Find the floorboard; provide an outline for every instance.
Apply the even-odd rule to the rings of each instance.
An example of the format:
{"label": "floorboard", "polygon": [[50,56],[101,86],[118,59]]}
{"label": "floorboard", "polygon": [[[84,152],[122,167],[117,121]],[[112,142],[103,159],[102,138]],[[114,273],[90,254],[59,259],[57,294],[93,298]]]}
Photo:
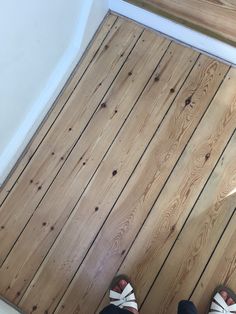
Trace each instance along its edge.
{"label": "floorboard", "polygon": [[98,30],[92,42],[89,46],[78,65],[76,67],[65,86],[58,97],[49,113],[46,117],[24,152],[16,166],[11,173],[8,179],[0,188],[0,207],[3,203],[10,194],[20,176],[21,176],[25,169],[36,152],[39,148],[50,129],[64,108],[67,102],[95,56],[98,52],[100,47],[107,36],[111,30],[112,27],[118,18],[116,15],[110,14],[104,21],[101,26]]}
{"label": "floorboard", "polygon": [[[0,242],[3,243],[0,254],[0,264],[2,264],[6,258],[10,249],[41,202],[59,172],[65,163],[67,158],[82,134],[90,120],[127,58],[137,41],[143,30],[141,27],[133,23],[122,19],[118,19],[111,31],[102,45],[98,53],[91,63],[85,74],[67,103],[66,109],[58,118],[41,146],[20,178],[9,196],[1,207],[0,216],[1,225],[5,227],[0,231]],[[119,43],[122,39],[122,45]]]}
{"label": "floorboard", "polygon": [[235,161],[236,151],[235,141],[236,137],[234,136],[222,157],[219,161],[200,197],[192,211],[183,229],[180,233],[170,254],[162,269],[160,271],[142,308],[142,313],[174,313],[177,308],[178,300],[188,299],[195,285],[214,249],[221,235],[228,223],[231,217],[235,207],[235,203],[232,198],[226,198],[235,186],[235,182],[231,179],[235,177],[236,169]]}
{"label": "floorboard", "polygon": [[191,49],[172,42],[158,34],[124,18],[109,15],[44,123],[35,136],[24,155],[0,193],[0,293],[29,313],[97,313],[108,303],[107,290],[114,275],[118,273],[126,273],[134,283],[142,313],[174,313],[179,299],[192,297],[201,310],[206,309],[210,293],[219,283],[226,283],[234,288],[236,250],[226,250],[234,239],[236,171],[235,162],[236,90],[236,70]]}
{"label": "floorboard", "polygon": [[[32,285],[36,288],[38,284],[41,286],[45,284],[41,280],[48,272],[48,268],[55,267],[53,260],[57,260],[59,269],[64,265],[65,261],[70,261],[67,266],[68,270],[68,276],[67,280],[72,279],[76,269],[82,260],[83,256],[81,249],[82,242],[86,248],[91,244],[95,236],[113,205],[115,201],[133,170],[156,128],[161,121],[169,107],[176,93],[170,93],[170,88],[179,76],[169,76],[169,69],[175,70],[175,68],[185,73],[184,64],[188,55],[189,63],[185,66],[190,69],[194,61],[193,57],[197,58],[197,54],[193,54],[191,50],[185,50],[179,45],[173,44],[167,51],[156,71],[160,71],[165,65],[167,74],[166,78],[163,71],[163,82],[161,85],[167,92],[169,96],[168,102],[164,91],[159,103],[154,96],[159,94],[156,86],[155,75],[154,73],[143,94],[140,98],[130,117],[112,146],[108,154],[78,204],[73,215],[65,227],[66,235],[60,238],[41,271],[44,275],[40,274],[37,284],[33,280]],[[78,228],[77,222],[80,218],[82,214],[86,225],[82,228]],[[60,246],[66,247],[68,252],[64,256],[60,257]],[[27,302],[23,300],[23,304],[32,303],[33,295],[30,293],[27,297]],[[157,52],[153,51],[151,59],[158,61]],[[146,106],[151,95],[155,101]],[[155,39],[151,37],[148,41],[153,45]],[[55,287],[59,288],[59,284],[54,277]],[[98,207],[97,215],[93,215],[94,209]],[[172,54],[174,51],[178,52],[173,59]],[[50,291],[45,291],[45,295],[50,296]],[[37,289],[31,289],[32,292],[37,294]],[[182,53],[186,57],[178,58]],[[72,234],[75,241],[71,241],[71,234]],[[48,303],[52,306],[52,302],[50,298]],[[116,175],[112,175],[114,171],[118,171]],[[157,41],[157,47],[161,46]],[[145,48],[144,51],[152,51]],[[125,101],[126,105],[128,101],[126,97]],[[179,83],[184,80],[183,76]],[[80,251],[79,256],[75,253]],[[146,61],[144,63],[146,68]]]}
{"label": "floorboard", "polygon": [[[150,33],[145,32],[124,66],[107,94],[105,99],[94,116],[90,124],[85,131],[79,142],[68,159],[68,167],[65,167],[55,181],[50,191],[44,199],[33,216],[10,254],[6,260],[2,267],[2,276],[6,289],[13,279],[17,274],[17,282],[14,282],[14,287],[8,291],[7,296],[12,297],[19,291],[24,290],[31,278],[29,276],[32,272],[32,266],[36,272],[40,263],[65,223],[74,208],[81,216],[83,206],[86,211],[84,214],[84,223],[81,228],[85,226],[86,214],[90,217],[96,206],[101,202],[95,198],[103,195],[113,180],[111,175],[113,168],[109,174],[109,180],[107,183],[101,174],[107,166],[104,162],[98,167],[103,157],[103,153],[107,151],[117,133],[135,104],[142,90],[145,86],[160,59],[169,45],[169,41]],[[95,184],[93,179],[86,190],[85,188],[89,181],[89,177],[93,175],[97,167],[100,168],[95,175]],[[66,196],[63,200],[56,197],[64,192]],[[99,212],[98,215],[92,215],[98,225]],[[92,229],[88,235],[88,246],[92,235]],[[127,134],[133,133],[134,126],[128,124],[131,131]],[[95,185],[95,192],[94,197],[92,197],[92,189]],[[102,181],[106,182],[103,193]],[[22,243],[26,244],[24,251],[22,249]],[[27,255],[28,264],[24,263]],[[126,174],[121,179],[126,180]],[[119,192],[118,185],[115,193]],[[98,186],[100,190],[99,195],[97,192]],[[130,141],[126,145],[130,148]],[[51,226],[55,227],[51,233]],[[91,194],[91,200],[87,197]],[[97,202],[94,206],[91,202]],[[41,228],[46,222],[45,228]],[[109,157],[108,159],[109,164],[111,164]],[[128,75],[132,70],[132,75]],[[131,111],[131,115],[136,114]],[[82,247],[80,253],[82,257]],[[32,227],[34,231],[32,236]],[[152,42],[156,39],[156,43]],[[84,157],[80,160],[80,156]],[[92,213],[88,209],[92,209]],[[120,183],[123,186],[122,180]],[[142,146],[140,150],[142,153]]]}
{"label": "floorboard", "polygon": [[[236,225],[235,204],[236,197],[235,188],[235,163],[231,170],[232,170],[231,179],[234,175],[234,183],[233,190],[226,194],[225,198],[222,202],[224,207],[226,211],[234,209],[234,214],[222,237],[201,278],[194,290],[191,300],[195,302],[200,312],[200,313],[204,313],[208,310],[209,306],[209,300],[212,296],[212,292],[218,287],[222,285],[229,287],[235,291],[236,289],[236,252],[235,248],[236,238],[235,223]],[[235,160],[235,154],[234,157]]]}
{"label": "floorboard", "polygon": [[[202,56],[196,64],[177,97],[159,129],[142,158],[139,164],[99,234],[95,242],[77,273],[71,285],[61,303],[61,307],[57,312],[62,313],[80,311],[81,308],[87,313],[91,312],[96,307],[106,288],[105,283],[110,282],[119,265],[123,258],[123,256],[140,228],[159,193],[195,129],[201,119],[213,96],[218,87],[217,81],[220,82],[219,75],[222,71],[213,60]],[[185,102],[191,94],[194,89],[196,98],[192,98],[193,106],[185,105]],[[83,276],[85,272],[89,272],[89,280],[85,281]],[[199,95],[202,95],[201,100],[201,105],[198,104]],[[106,266],[106,273],[101,272],[105,264]],[[209,79],[209,73],[211,73],[211,79]],[[92,300],[88,302],[92,295]]]}

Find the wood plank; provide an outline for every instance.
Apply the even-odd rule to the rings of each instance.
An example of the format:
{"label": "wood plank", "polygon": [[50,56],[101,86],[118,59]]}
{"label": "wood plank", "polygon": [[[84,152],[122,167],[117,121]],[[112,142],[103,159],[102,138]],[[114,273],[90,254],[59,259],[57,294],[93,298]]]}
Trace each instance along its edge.
{"label": "wood plank", "polygon": [[[223,73],[228,68],[204,56],[201,56],[177,97],[171,108],[147,149],[136,169],[105,223],[93,245],[83,262],[66,293],[62,299],[55,313],[87,313],[94,312],[109,283],[122,260],[124,254],[136,235],[157,196],[197,125],[202,117],[222,79]],[[192,102],[186,101],[192,94]],[[199,99],[201,99],[201,105],[199,105]]]}
{"label": "wood plank", "polygon": [[[236,291],[236,249],[235,245],[236,241],[236,233],[235,229],[236,221],[236,215],[235,213],[229,224],[207,267],[204,272],[202,277],[199,282],[191,298],[191,299],[196,305],[199,311],[199,313],[203,313],[207,312],[213,292],[219,285],[223,285],[229,287],[234,291]],[[226,196],[225,203],[231,204],[235,207],[236,198],[236,194],[235,192]],[[232,178],[232,182],[234,183],[233,188],[235,191],[235,171],[234,173],[234,178]],[[235,154],[234,157],[235,160]]]}
{"label": "wood plank", "polygon": [[[76,210],[64,229],[62,234],[53,248],[27,291],[20,304],[27,309],[31,308],[42,286],[44,286],[49,272],[51,275],[50,279],[53,284],[49,288],[42,296],[40,303],[41,311],[46,309],[52,312],[60,299],[86,253],[87,249],[92,242],[103,222],[123,188],[143,152],[176,95],[179,89],[199,55],[190,50],[175,44],[172,44],[165,55],[152,77],[137,105],[122,131],[112,146],[111,150],[102,164],[96,176],[78,205]],[[64,280],[59,279],[58,275],[63,267],[66,276]],[[94,209],[97,205],[101,210],[94,216]],[[78,222],[83,218],[84,226],[78,227]],[[153,37],[150,41],[152,46],[155,40],[156,34],[153,33]],[[61,248],[66,248],[65,254],[61,255]],[[116,176],[111,175],[115,168],[117,172]],[[158,74],[160,80],[155,80]],[[171,90],[176,86],[176,91]],[[51,271],[52,267],[54,270],[52,275]],[[147,62],[143,63],[147,66]],[[71,237],[73,234],[73,241]]]}
{"label": "wood plank", "polygon": [[[185,157],[182,159],[169,180],[168,184],[164,189],[153,210],[120,269],[120,273],[128,273],[132,280],[137,286],[137,294],[140,302],[143,301],[154,279],[166,257],[170,248],[176,237],[181,226],[202,187],[216,159],[223,147],[224,143],[231,131],[227,131],[225,140],[224,141],[225,132],[218,138],[219,148],[216,144],[213,152],[212,150],[211,157],[201,169],[194,160],[201,160],[207,153],[208,147],[202,139],[207,139],[207,134],[219,134],[221,129],[215,131],[210,128],[206,133],[201,123],[196,133],[198,138],[194,145],[194,137],[191,141]],[[209,114],[214,118],[214,108],[219,108],[219,104],[224,100],[225,101],[220,105],[226,108],[235,101],[235,94],[234,87],[236,75],[232,72],[236,70],[232,70],[213,102],[212,110]],[[192,152],[196,152],[196,158],[192,159]],[[231,127],[233,131],[235,124],[235,119]],[[218,112],[220,119],[225,116]],[[174,212],[170,218],[167,213]],[[163,221],[166,221],[166,226],[162,227]],[[189,177],[189,173],[193,173],[193,177]],[[213,125],[212,124],[209,118],[209,125]],[[146,247],[144,255],[143,248]],[[178,184],[175,182],[178,177]],[[140,256],[145,256],[141,259],[140,260]],[[104,299],[102,305],[106,302]],[[229,80],[230,76],[233,81]],[[216,141],[213,136],[212,140]],[[184,215],[183,219],[180,215]],[[159,225],[156,221],[160,221]]]}
{"label": "wood plank", "polygon": [[[156,202],[149,216],[119,269],[119,273],[127,273],[136,287],[136,294],[141,305],[144,300],[156,276],[160,270],[171,248],[177,237],[179,232],[207,179],[210,174],[228,139],[234,130],[236,121],[235,92],[236,71],[233,68],[226,78],[206,114],[201,122],[163,190]],[[109,300],[105,296],[99,308],[100,309],[105,306]],[[168,276],[162,284],[168,279]]]}
{"label": "wood plank", "polygon": [[[236,166],[235,160],[236,152],[236,133],[223,156],[220,160],[198,201],[179,236],[176,243],[163,267],[157,277],[153,286],[146,299],[142,308],[142,313],[172,313],[177,312],[178,302],[183,299],[188,299],[215,247],[235,208],[235,202],[236,198],[228,198],[227,195],[235,188]],[[236,111],[236,104],[234,104],[235,109]],[[236,122],[236,117],[234,123]]]}
{"label": "wood plank", "polygon": [[[104,155],[113,141],[114,138],[134,106],[137,100],[158,64],[170,43],[170,41],[149,31],[145,31],[123,67],[103,101],[106,106],[102,105],[96,112],[90,124],[75,147],[67,162],[67,166],[63,168],[54,183],[36,211],[4,264],[0,272],[1,281],[0,290],[6,297],[16,301],[17,292],[23,292],[32,278],[47,252],[65,223],[70,214],[80,198],[90,178],[96,170]],[[193,59],[197,57],[197,54],[188,49],[185,55],[189,54]],[[64,194],[67,196],[64,199],[57,197]],[[143,147],[141,144],[137,151],[142,151]],[[163,116],[168,108],[163,107]],[[180,47],[181,53],[186,50]],[[51,225],[55,229],[51,233]],[[134,126],[130,129],[134,132]],[[12,289],[7,289],[9,285]],[[192,66],[189,63],[187,67]]]}
{"label": "wood plank", "polygon": [[143,30],[140,26],[120,18],[118,20],[102,45],[93,61],[67,103],[65,110],[60,115],[56,122],[50,130],[49,134],[31,161],[23,175],[19,179],[11,194],[1,208],[0,215],[1,226],[0,233],[0,242],[5,244],[1,247],[0,258],[0,263],[3,262],[12,246],[22,231],[25,225],[39,204],[42,198],[49,187],[71,151],[105,94],[122,67],[127,57],[134,46]]}
{"label": "wood plank", "polygon": [[44,139],[47,134],[60,113],[63,109],[77,85],[97,53],[101,45],[109,33],[117,18],[118,17],[110,13],[104,20],[100,28],[99,28],[89,46],[86,50],[78,65],[76,67],[52,107],[37,131],[28,145],[14,168],[9,177],[5,182],[0,188],[0,205],[1,207],[4,201],[11,191],[14,185],[35,153]]}
{"label": "wood plank", "polygon": [[234,0],[225,1],[205,0],[131,0],[127,1],[145,8],[156,13],[164,16],[208,35],[224,41],[232,45],[236,46],[236,4]]}

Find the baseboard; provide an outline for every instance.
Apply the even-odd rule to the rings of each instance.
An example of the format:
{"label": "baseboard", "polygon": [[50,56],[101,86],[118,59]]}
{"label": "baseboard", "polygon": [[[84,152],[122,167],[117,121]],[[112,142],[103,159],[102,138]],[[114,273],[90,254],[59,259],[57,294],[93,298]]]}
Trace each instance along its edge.
{"label": "baseboard", "polygon": [[[0,154],[0,186],[2,185],[19,158],[22,154],[25,148],[35,133],[66,83],[77,63],[78,63],[92,38],[103,20],[109,9],[107,0],[85,0],[80,15],[81,15],[75,35],[64,55],[51,75],[51,77],[47,79],[46,87],[45,87],[32,105],[30,110],[21,122],[17,130],[9,141],[4,149]],[[91,17],[93,21],[91,26]]]}
{"label": "baseboard", "polygon": [[144,25],[157,31],[169,37],[174,40],[191,47],[201,52],[211,56],[231,65],[236,66],[236,48],[228,44],[191,29],[183,25],[179,24],[164,17],[157,15],[142,8],[134,5],[122,0],[109,0],[109,6],[110,10],[120,15],[124,16]]}

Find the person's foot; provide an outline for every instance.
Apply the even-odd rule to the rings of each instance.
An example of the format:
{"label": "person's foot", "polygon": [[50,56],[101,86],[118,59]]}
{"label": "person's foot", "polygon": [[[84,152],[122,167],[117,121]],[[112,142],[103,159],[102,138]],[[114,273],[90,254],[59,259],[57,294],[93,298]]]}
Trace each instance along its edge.
{"label": "person's foot", "polygon": [[[236,303],[228,294],[226,291],[222,290],[220,293],[220,294],[224,300],[227,304],[228,306],[232,305]],[[234,313],[236,313],[235,311]]]}
{"label": "person's foot", "polygon": [[[114,291],[119,293],[123,293],[122,292],[125,288],[127,285],[128,284],[126,280],[123,279],[119,281],[117,285],[113,288],[111,289]],[[128,307],[125,307],[123,308],[129,311],[134,314],[139,314],[139,313],[136,309]],[[114,301],[112,298],[111,301]]]}

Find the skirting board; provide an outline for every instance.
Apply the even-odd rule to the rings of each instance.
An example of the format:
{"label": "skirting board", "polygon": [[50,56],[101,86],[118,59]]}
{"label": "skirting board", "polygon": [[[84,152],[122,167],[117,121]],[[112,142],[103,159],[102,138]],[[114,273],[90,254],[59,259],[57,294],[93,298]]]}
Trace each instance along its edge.
{"label": "skirting board", "polygon": [[120,15],[124,16],[144,25],[157,31],[179,42],[189,46],[200,51],[201,52],[211,56],[231,65],[236,66],[236,48],[230,45],[208,36],[191,29],[185,26],[172,21],[166,18],[159,16],[140,7],[134,5],[122,0],[109,0],[109,6],[110,10]]}

